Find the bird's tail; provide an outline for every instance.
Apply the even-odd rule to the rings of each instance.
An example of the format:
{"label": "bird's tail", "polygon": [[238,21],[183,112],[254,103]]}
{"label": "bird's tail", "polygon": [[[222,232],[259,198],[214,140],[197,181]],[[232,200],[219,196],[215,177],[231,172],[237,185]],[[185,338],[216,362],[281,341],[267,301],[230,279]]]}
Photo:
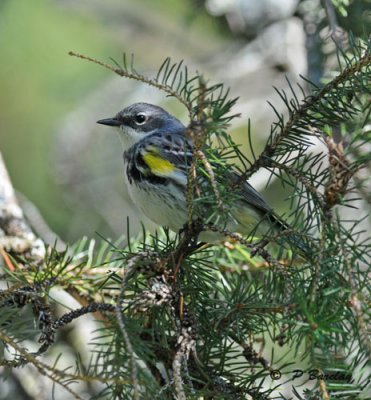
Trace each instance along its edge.
{"label": "bird's tail", "polygon": [[284,246],[288,244],[292,251],[293,251],[294,255],[298,255],[302,257],[307,258],[310,253],[310,248],[307,243],[304,236],[300,235],[297,233],[290,231],[284,231],[277,241],[278,243],[283,245]]}
{"label": "bird's tail", "polygon": [[274,221],[274,225],[278,228],[278,232],[276,235],[277,239],[277,243],[283,246],[289,245],[293,252],[305,258],[310,254],[310,248],[306,239],[306,236],[296,231],[289,225],[276,215],[272,213],[271,217]]}

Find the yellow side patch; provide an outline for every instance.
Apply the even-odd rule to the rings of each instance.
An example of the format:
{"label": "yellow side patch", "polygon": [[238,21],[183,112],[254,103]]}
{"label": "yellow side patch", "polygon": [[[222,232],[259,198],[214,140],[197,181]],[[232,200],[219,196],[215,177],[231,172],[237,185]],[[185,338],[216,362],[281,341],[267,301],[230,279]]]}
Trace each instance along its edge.
{"label": "yellow side patch", "polygon": [[146,153],[143,157],[144,162],[147,164],[153,174],[160,176],[165,176],[169,174],[175,170],[175,166],[168,161],[162,158],[158,155],[157,155],[150,153]]}

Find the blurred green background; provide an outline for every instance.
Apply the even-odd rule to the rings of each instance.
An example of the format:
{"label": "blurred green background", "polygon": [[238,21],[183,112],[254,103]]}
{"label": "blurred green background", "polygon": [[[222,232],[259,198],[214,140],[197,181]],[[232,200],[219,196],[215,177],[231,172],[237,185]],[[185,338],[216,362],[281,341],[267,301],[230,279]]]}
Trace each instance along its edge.
{"label": "blurred green background", "polygon": [[[75,239],[80,232],[72,232],[72,238],[68,236],[68,223],[74,212],[68,206],[61,195],[63,188],[54,181],[54,166],[56,128],[64,116],[75,109],[81,101],[96,89],[105,80],[111,77],[110,73],[94,65],[69,57],[68,51],[73,50],[105,60],[112,56],[119,59],[124,51],[136,54],[138,61],[137,67],[144,70],[154,70],[164,58],[170,55],[187,58],[187,54],[178,54],[177,45],[182,43],[181,36],[191,22],[195,32],[187,39],[188,45],[180,49],[194,55],[201,54],[206,57],[205,49],[209,46],[210,51],[216,48],[215,44],[211,45],[218,33],[213,24],[213,19],[204,13],[202,17],[192,16],[192,6],[183,1],[133,1],[129,2],[115,1],[102,2],[96,1],[0,0],[0,48],[2,61],[0,65],[0,119],[1,123],[0,138],[0,148],[11,176],[14,186],[36,205],[52,229],[68,239]],[[205,41],[203,45],[197,43],[197,30],[202,26]],[[112,112],[116,112],[118,105],[112,104]]]}
{"label": "blurred green background", "polygon": [[21,0],[12,1],[2,0],[0,8],[0,47],[2,58],[0,66],[1,101],[0,110],[1,127],[0,136],[1,149],[15,187],[29,198],[39,209],[54,229],[63,232],[68,211],[61,199],[51,175],[53,160],[50,150],[54,137],[55,126],[61,116],[73,109],[81,97],[91,89],[91,85],[104,78],[104,71],[75,61],[66,55],[72,47],[100,56],[113,50],[114,46],[104,27],[93,14],[72,11],[51,0],[37,0],[33,1]]}
{"label": "blurred green background", "polygon": [[[286,75],[297,81],[299,73],[320,76],[324,63],[316,38],[323,30],[324,13],[318,0],[284,1],[292,6],[287,15],[260,22],[252,27],[251,22],[239,21],[240,13],[226,8],[229,2],[207,1],[196,1],[174,0],[159,1],[145,0],[74,0],[0,0],[0,49],[1,53],[0,74],[0,147],[15,188],[26,197],[20,196],[32,224],[37,228],[38,219],[27,201],[35,205],[51,229],[67,241],[74,241],[82,235],[93,236],[96,232],[113,237],[126,232],[126,216],[133,219],[133,230],[138,229],[140,218],[126,198],[122,170],[122,152],[114,135],[106,135],[106,129],[95,125],[96,120],[114,114],[121,108],[135,101],[149,101],[164,105],[183,119],[184,113],[180,106],[168,100],[161,94],[137,84],[116,78],[110,72],[90,63],[68,56],[70,49],[108,62],[110,57],[120,60],[123,52],[136,54],[136,69],[154,75],[163,60],[169,56],[177,61],[184,59],[191,71],[198,70],[213,80],[225,83],[232,88],[231,95],[242,97],[235,111],[243,114],[231,129],[237,141],[247,146],[247,118],[251,117],[256,149],[261,148],[275,116],[266,103],[267,99],[280,104],[271,85],[281,88],[287,87]],[[282,212],[287,208],[283,200],[287,195],[276,181],[265,191],[269,201]],[[365,2],[351,2],[354,12],[344,20],[349,25],[364,15]],[[309,72],[307,65],[308,53],[311,61]],[[257,188],[264,189],[265,181]]]}

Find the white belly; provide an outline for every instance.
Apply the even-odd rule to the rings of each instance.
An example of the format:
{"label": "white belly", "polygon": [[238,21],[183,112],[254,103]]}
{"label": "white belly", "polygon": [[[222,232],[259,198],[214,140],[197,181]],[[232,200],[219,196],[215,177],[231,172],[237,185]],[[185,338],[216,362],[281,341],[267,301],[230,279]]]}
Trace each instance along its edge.
{"label": "white belly", "polygon": [[[177,187],[173,187],[170,182],[168,186],[163,185],[163,191],[161,191],[161,183],[157,186],[149,187],[149,182],[145,185],[141,184],[129,183],[125,172],[125,179],[129,194],[133,202],[142,213],[153,222],[160,226],[166,226],[176,233],[184,226],[187,221],[187,208],[185,196]],[[230,232],[237,232],[247,237],[253,230],[258,237],[268,231],[270,227],[268,223],[258,224],[262,216],[253,209],[246,208],[242,204],[237,213],[236,219],[233,218],[227,223],[225,228]],[[218,242],[227,238],[222,234],[208,231],[200,233],[200,240],[208,242]],[[254,230],[258,225],[257,231]]]}
{"label": "white belly", "polygon": [[[187,221],[186,204],[184,195],[175,189],[171,191],[171,198],[165,191],[163,192],[159,191],[160,186],[157,188],[148,188],[144,185],[129,184],[126,176],[126,181],[130,197],[138,209],[148,218],[156,224],[160,226],[168,226],[172,231],[177,232],[182,228]],[[171,188],[167,187],[163,188],[167,190]]]}

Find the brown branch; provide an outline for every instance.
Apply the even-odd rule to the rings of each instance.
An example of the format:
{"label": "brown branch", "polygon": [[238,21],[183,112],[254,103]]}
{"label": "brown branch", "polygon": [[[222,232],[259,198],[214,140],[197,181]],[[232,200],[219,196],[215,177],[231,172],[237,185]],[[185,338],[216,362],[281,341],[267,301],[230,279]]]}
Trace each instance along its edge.
{"label": "brown branch", "polygon": [[334,141],[331,137],[325,137],[324,139],[328,147],[329,169],[329,177],[327,183],[326,181],[324,196],[326,203],[326,207],[325,209],[328,213],[333,207],[341,202],[344,195],[346,194],[349,181],[353,176],[356,171],[353,171],[349,166],[349,162],[345,156],[342,142],[336,143]]}

